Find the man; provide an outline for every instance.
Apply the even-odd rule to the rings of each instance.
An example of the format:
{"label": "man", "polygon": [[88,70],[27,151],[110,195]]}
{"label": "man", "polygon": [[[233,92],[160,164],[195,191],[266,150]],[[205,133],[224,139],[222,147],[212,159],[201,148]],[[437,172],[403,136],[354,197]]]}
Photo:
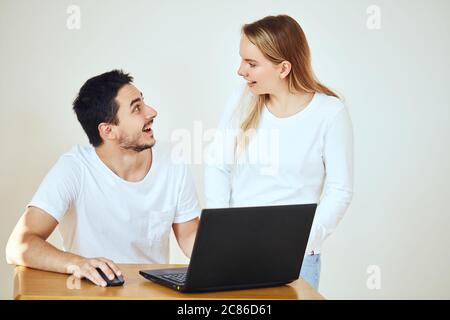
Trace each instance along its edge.
{"label": "man", "polygon": [[[11,234],[6,249],[7,263],[62,273],[73,273],[77,276],[84,277],[101,286],[107,285],[95,268],[99,268],[111,279],[122,274],[116,263],[168,263],[169,253],[169,237],[171,226],[183,252],[190,257],[198,224],[199,208],[194,184],[186,166],[172,164],[168,150],[156,144],[151,125],[158,114],[153,108],[145,104],[143,95],[132,83],[133,77],[118,70],[114,70],[89,79],[83,86],[73,104],[73,108],[92,146],[76,146],[62,156],[46,176]],[[66,251],[59,250],[46,241],[58,224]]]}

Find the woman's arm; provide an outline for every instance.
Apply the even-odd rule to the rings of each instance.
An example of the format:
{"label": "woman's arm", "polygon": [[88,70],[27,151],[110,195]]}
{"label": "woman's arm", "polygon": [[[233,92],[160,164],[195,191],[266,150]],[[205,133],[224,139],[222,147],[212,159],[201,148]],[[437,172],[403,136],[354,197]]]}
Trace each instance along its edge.
{"label": "woman's arm", "polygon": [[311,253],[315,248],[319,247],[321,242],[333,232],[344,215],[351,201],[353,194],[353,132],[351,120],[346,107],[342,107],[331,120],[325,135],[323,151],[323,157],[326,173],[326,178],[321,200],[317,208],[310,239],[308,244],[307,253]]}
{"label": "woman's arm", "polygon": [[225,109],[222,115],[212,143],[207,148],[205,163],[204,181],[206,204],[206,208],[220,208],[229,207],[230,203],[232,188],[231,180],[234,163],[235,141],[238,131],[238,121],[236,109],[243,90],[236,90],[229,100]]}

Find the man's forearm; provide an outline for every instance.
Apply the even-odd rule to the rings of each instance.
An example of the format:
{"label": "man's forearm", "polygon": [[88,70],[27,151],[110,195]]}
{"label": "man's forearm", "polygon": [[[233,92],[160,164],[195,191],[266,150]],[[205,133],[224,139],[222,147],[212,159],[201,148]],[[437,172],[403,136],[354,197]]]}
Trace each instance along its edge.
{"label": "man's forearm", "polygon": [[35,235],[25,235],[22,239],[18,239],[12,243],[9,243],[7,249],[7,257],[8,263],[25,266],[37,269],[62,273],[72,273],[73,267],[75,265],[83,259],[83,257],[70,253],[59,250],[45,240]]}
{"label": "man's forearm", "polygon": [[180,239],[179,244],[179,245],[186,257],[191,258],[192,252],[196,234],[196,232],[197,231],[193,232],[189,235]]}

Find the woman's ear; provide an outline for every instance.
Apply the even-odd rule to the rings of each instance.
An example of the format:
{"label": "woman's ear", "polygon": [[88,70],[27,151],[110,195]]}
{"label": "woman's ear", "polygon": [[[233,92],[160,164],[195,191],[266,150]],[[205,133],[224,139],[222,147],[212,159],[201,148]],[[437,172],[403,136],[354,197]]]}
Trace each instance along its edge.
{"label": "woman's ear", "polygon": [[290,62],[288,61],[283,61],[281,64],[280,80],[286,78],[289,74],[291,70],[292,66]]}

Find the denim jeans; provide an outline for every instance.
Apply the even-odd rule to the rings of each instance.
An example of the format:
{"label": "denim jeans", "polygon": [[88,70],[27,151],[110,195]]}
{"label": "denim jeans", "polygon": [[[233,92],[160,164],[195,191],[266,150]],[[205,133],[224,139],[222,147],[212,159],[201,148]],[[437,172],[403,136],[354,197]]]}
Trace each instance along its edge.
{"label": "denim jeans", "polygon": [[314,288],[317,290],[319,286],[320,274],[321,265],[320,254],[316,254],[314,255],[306,255],[304,258],[300,273],[300,276]]}

